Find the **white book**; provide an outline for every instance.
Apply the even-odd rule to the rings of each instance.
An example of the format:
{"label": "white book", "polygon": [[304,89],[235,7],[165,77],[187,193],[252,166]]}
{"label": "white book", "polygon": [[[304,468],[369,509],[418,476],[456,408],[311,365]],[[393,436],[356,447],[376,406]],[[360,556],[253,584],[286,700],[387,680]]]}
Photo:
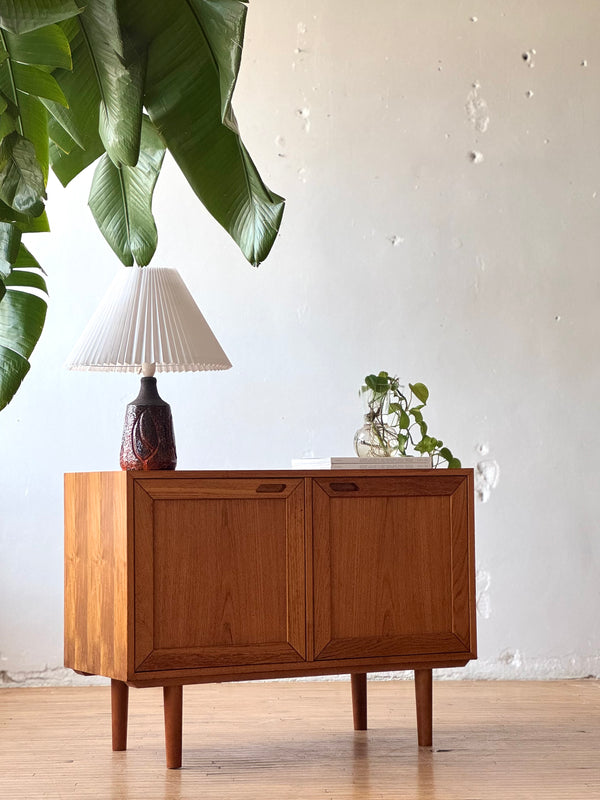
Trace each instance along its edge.
{"label": "white book", "polygon": [[398,457],[335,457],[313,458],[293,458],[291,464],[294,469],[413,469],[431,469],[433,465],[431,456],[414,457],[404,456]]}

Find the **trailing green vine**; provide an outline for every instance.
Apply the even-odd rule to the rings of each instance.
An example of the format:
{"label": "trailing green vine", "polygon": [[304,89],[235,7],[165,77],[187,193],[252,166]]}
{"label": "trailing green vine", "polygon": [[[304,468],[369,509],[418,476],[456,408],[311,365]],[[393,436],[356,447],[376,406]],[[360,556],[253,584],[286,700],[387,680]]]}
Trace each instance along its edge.
{"label": "trailing green vine", "polygon": [[446,463],[448,468],[461,468],[461,463],[444,444],[442,440],[435,438],[429,433],[428,426],[423,417],[423,411],[429,398],[429,391],[426,385],[420,382],[408,384],[409,393],[406,393],[397,376],[390,376],[388,372],[382,371],[378,375],[373,374],[366,376],[362,391],[366,393],[368,408],[366,419],[378,444],[378,449],[387,455],[393,456],[428,455],[432,457],[434,468]]}

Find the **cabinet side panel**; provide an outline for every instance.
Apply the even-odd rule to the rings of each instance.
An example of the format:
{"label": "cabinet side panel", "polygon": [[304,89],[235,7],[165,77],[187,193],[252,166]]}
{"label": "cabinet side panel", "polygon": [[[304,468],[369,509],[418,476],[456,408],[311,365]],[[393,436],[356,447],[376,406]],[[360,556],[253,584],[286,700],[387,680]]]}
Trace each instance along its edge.
{"label": "cabinet side panel", "polygon": [[65,475],[65,666],[81,671],[121,679],[127,679],[127,514],[125,473],[82,473]]}

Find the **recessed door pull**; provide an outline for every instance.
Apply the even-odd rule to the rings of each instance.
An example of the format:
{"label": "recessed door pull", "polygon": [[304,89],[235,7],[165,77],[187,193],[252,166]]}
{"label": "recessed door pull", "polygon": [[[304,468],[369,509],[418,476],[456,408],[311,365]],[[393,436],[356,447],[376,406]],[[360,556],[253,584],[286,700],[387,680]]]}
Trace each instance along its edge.
{"label": "recessed door pull", "polygon": [[357,484],[353,482],[346,482],[342,483],[330,483],[330,487],[333,491],[340,492],[355,491],[359,491],[359,488]]}
{"label": "recessed door pull", "polygon": [[280,484],[260,484],[256,489],[256,493],[280,493],[284,491],[286,487],[286,484]]}

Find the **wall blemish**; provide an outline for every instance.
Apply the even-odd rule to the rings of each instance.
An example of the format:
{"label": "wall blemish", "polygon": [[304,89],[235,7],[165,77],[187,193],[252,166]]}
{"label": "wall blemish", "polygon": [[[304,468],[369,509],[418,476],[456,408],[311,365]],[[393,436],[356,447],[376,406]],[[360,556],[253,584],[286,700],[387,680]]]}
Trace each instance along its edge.
{"label": "wall blemish", "polygon": [[472,87],[467,97],[467,101],[465,106],[468,118],[474,127],[478,132],[483,133],[487,131],[489,125],[490,119],[487,103],[480,95],[479,91],[481,87],[478,81],[472,83]]}
{"label": "wall blemish", "polygon": [[284,152],[286,148],[286,141],[284,137],[280,135],[276,137],[275,142],[278,152],[278,156],[282,158],[288,157],[286,156],[288,155]]}
{"label": "wall blemish", "polygon": [[532,49],[526,51],[522,53],[522,60],[532,69],[535,65],[535,60],[536,50]]}
{"label": "wall blemish", "polygon": [[534,92],[532,90],[528,90],[525,94],[525,95],[527,98],[531,98],[534,96]]}
{"label": "wall blemish", "polygon": [[484,157],[482,153],[478,151],[471,151],[468,155],[469,160],[473,163],[476,164],[482,163],[484,159]]}
{"label": "wall blemish", "polygon": [[310,133],[310,111],[309,107],[305,106],[296,110],[296,114],[303,120],[303,128],[306,133]]}
{"label": "wall blemish", "polygon": [[[306,24],[302,22],[297,22],[297,39],[296,46],[293,52],[295,55],[300,57],[300,62],[303,62],[303,56],[307,51],[306,44],[304,40],[304,37],[307,32],[307,28]],[[292,70],[296,70],[296,59],[292,63]]]}
{"label": "wall blemish", "polygon": [[390,241],[393,246],[395,247],[405,242],[405,239],[402,237],[397,235],[393,235],[386,238]]}
{"label": "wall blemish", "polygon": [[518,668],[522,665],[523,661],[521,653],[518,649],[512,650],[506,649],[499,654],[498,661],[506,665]]}
{"label": "wall blemish", "polygon": [[489,592],[491,584],[491,576],[489,572],[485,570],[479,569],[476,573],[476,606],[478,614],[484,619],[489,619],[492,613],[490,596]]}
{"label": "wall blemish", "polygon": [[499,465],[497,461],[493,459],[485,459],[477,463],[474,474],[475,478],[475,489],[478,499],[483,503],[488,503],[492,492],[497,486],[499,481],[500,471]]}

